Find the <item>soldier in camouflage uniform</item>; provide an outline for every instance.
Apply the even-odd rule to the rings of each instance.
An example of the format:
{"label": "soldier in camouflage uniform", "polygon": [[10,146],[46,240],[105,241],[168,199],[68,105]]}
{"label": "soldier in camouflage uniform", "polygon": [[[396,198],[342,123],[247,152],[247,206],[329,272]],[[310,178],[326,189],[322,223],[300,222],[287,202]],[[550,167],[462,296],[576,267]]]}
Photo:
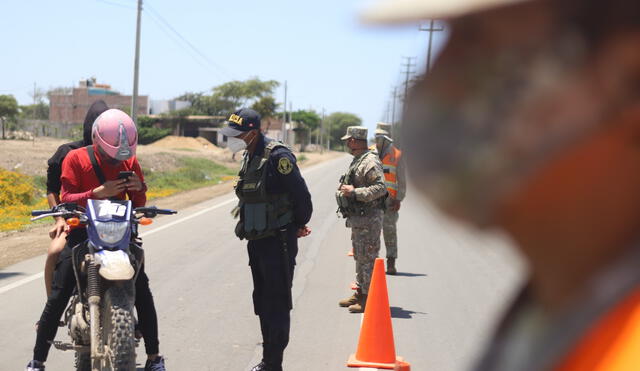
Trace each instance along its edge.
{"label": "soldier in camouflage uniform", "polygon": [[387,266],[387,274],[393,275],[397,273],[395,263],[398,256],[397,229],[396,225],[399,218],[399,211],[401,203],[406,194],[406,180],[402,152],[394,145],[390,135],[391,129],[391,125],[386,123],[378,123],[375,132],[376,143],[375,147],[383,166],[385,181],[389,195],[385,203],[383,222],[383,233],[386,250]]}
{"label": "soldier in camouflage uniform", "polygon": [[341,183],[336,194],[340,212],[347,220],[347,227],[352,228],[352,241],[354,256],[356,263],[356,281],[358,288],[355,294],[350,297],[339,302],[339,306],[346,307],[353,313],[360,313],[364,311],[374,262],[378,255],[380,247],[380,236],[382,225],[384,200],[387,193],[383,173],[382,165],[377,155],[367,149],[367,128],[354,126],[347,129],[347,133],[342,139],[346,144],[354,158],[347,172],[341,179]]}

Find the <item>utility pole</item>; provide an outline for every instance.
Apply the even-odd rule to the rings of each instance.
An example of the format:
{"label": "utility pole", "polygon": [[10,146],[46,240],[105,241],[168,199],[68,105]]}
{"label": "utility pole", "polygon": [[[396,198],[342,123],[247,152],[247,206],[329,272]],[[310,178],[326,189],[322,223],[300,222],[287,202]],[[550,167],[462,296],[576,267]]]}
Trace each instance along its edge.
{"label": "utility pole", "polygon": [[433,33],[436,32],[440,32],[444,31],[444,27],[434,28],[434,19],[430,20],[429,28],[424,28],[420,27],[418,31],[424,31],[429,32],[428,42],[427,63],[426,73],[428,74],[430,72],[431,60],[432,43]]}
{"label": "utility pole", "polygon": [[322,121],[324,129],[323,131],[326,138],[327,145],[327,149],[329,152],[330,148],[330,129],[331,128],[327,127],[325,120],[325,110],[323,107],[322,112]]}
{"label": "utility pole", "polygon": [[387,106],[385,110],[385,115],[384,113],[382,122],[390,122],[391,108],[391,101],[387,101]]}
{"label": "utility pole", "polygon": [[397,87],[394,86],[392,94],[392,105],[391,122],[392,128],[394,124],[395,126],[395,114],[396,110],[397,92]]}
{"label": "utility pole", "polygon": [[283,113],[282,134],[282,139],[285,144],[286,144],[286,136],[287,132],[286,132],[287,112],[287,82],[285,79],[284,88],[284,103],[283,108],[284,112]]}
{"label": "utility pole", "polygon": [[324,140],[323,142],[324,137],[324,133],[325,127],[324,129],[325,124],[324,119],[324,109],[323,107],[322,111],[320,127],[319,134],[319,139],[318,144],[320,145],[321,151],[322,152],[323,152],[324,146]]}
{"label": "utility pole", "polygon": [[402,66],[406,69],[402,72],[405,74],[404,91],[404,96],[403,100],[406,101],[408,94],[410,79],[411,74],[414,73],[413,69],[415,66],[415,62],[413,61],[417,58],[415,57],[402,57],[406,59],[406,64],[405,62]]}
{"label": "utility pole", "polygon": [[137,120],[138,89],[139,71],[140,44],[141,23],[141,19],[142,5],[143,0],[138,0],[137,14],[136,37],[135,53],[134,68],[134,72],[133,91],[131,109],[131,118],[135,124]]}

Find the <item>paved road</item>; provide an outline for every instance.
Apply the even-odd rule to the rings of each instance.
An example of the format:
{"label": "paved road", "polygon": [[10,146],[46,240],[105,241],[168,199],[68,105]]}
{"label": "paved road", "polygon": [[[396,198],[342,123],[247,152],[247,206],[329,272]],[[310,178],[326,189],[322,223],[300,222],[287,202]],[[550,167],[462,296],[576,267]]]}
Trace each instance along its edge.
{"label": "paved road", "polygon": [[[400,244],[397,276],[387,277],[397,353],[413,364],[413,370],[453,371],[466,369],[487,337],[494,318],[510,295],[519,276],[520,264],[505,248],[505,243],[500,237],[473,235],[445,220],[432,208],[418,200],[410,189],[410,197],[404,202],[399,223]],[[246,370],[258,361],[261,353],[258,322],[252,311],[251,282],[246,247],[233,236],[233,222],[229,215],[235,197],[230,193],[182,211],[177,216],[160,218],[144,232],[148,271],[159,314],[161,350],[167,357],[169,370]],[[347,287],[354,277],[354,261],[346,256],[351,241],[343,220],[336,217],[333,193],[340,173],[348,166],[349,158],[344,157],[311,167],[304,173],[313,196],[314,214],[311,224],[314,233],[301,241],[294,284],[291,343],[285,354],[285,369],[293,371],[343,370],[346,359],[356,348],[361,317],[338,307],[337,300],[351,294]],[[45,256],[39,256],[0,271],[0,370],[21,370],[30,358],[35,335],[33,324],[39,316],[45,301],[41,272]],[[52,350],[46,370],[70,370],[72,363],[72,353]],[[67,339],[65,329],[59,329],[58,339]]]}

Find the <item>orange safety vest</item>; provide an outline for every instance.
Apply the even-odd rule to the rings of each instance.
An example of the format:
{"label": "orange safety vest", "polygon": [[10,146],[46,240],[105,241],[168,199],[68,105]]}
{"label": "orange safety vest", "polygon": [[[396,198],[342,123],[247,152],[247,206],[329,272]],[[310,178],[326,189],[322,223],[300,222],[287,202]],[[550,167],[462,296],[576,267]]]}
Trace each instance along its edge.
{"label": "orange safety vest", "polygon": [[638,288],[605,314],[591,327],[559,365],[553,371],[635,371],[640,370],[640,288]]}
{"label": "orange safety vest", "polygon": [[397,173],[397,168],[399,164],[402,154],[402,152],[394,146],[390,146],[388,151],[386,155],[381,159],[383,166],[385,180],[385,184],[387,188],[390,197],[394,199],[397,197],[398,188]]}

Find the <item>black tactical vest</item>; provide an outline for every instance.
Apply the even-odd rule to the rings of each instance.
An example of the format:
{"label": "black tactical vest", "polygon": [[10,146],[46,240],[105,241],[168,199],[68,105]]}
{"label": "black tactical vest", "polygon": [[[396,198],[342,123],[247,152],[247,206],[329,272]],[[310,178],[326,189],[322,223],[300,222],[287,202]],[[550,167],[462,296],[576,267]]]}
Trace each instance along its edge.
{"label": "black tactical vest", "polygon": [[292,203],[288,193],[267,193],[266,186],[270,154],[276,147],[287,147],[282,142],[273,141],[266,144],[263,157],[255,156],[251,159],[248,153],[245,154],[239,175],[239,179],[235,187],[236,194],[240,201],[241,218],[236,228],[236,234],[240,239],[255,240],[275,235],[277,231],[283,228],[293,221]]}

